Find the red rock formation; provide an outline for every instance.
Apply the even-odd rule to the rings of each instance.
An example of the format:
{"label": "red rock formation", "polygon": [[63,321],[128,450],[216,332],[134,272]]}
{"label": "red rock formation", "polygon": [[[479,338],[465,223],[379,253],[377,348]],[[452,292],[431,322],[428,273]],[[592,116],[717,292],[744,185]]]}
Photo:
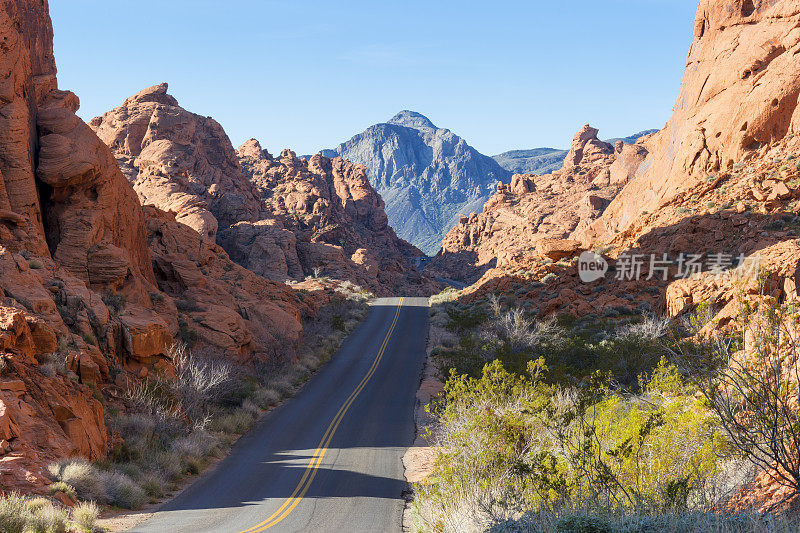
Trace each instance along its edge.
{"label": "red rock formation", "polygon": [[733,170],[735,165],[758,155],[760,148],[767,147],[787,135],[800,132],[800,109],[797,105],[800,94],[797,54],[800,50],[800,5],[795,1],[760,1],[734,2],[719,0],[702,0],[697,10],[694,37],[673,115],[664,129],[654,135],[644,143],[650,154],[631,181],[586,235],[587,239],[607,240],[615,231],[626,229],[642,211],[653,212],[659,204],[692,186],[709,174]]}
{"label": "red rock formation", "polygon": [[156,276],[163,291],[177,299],[174,305],[169,298],[159,304],[163,306],[179,307],[182,315],[175,322],[174,328],[196,333],[200,341],[244,360],[270,358],[279,360],[291,354],[290,349],[300,338],[302,330],[301,316],[312,314],[314,302],[300,303],[294,291],[286,285],[273,283],[232,262],[221,247],[203,238],[191,228],[177,221],[175,215],[146,205],[147,225]]}
{"label": "red rock formation", "polygon": [[[277,268],[278,277],[296,277],[295,271],[309,273],[318,267],[324,275],[339,279],[348,279],[379,293],[430,293],[434,285],[419,275],[413,264],[424,254],[398,237],[388,223],[383,201],[369,182],[364,168],[341,158],[329,159],[316,154],[310,160],[298,159],[291,150],[284,150],[278,158],[273,158],[254,140],[249,140],[238,151],[243,166],[264,199],[269,222],[243,223],[234,227],[237,231],[221,235],[223,244],[239,262],[258,272],[263,257],[278,258],[278,264],[263,266]],[[253,254],[252,242],[270,243],[284,254]],[[267,270],[264,274],[273,278],[276,274]]]}
{"label": "red rock formation", "polygon": [[[192,331],[198,345],[244,361],[260,357],[291,357],[292,343],[300,337],[303,317],[313,313],[320,299],[311,294],[302,301],[291,287],[271,282],[231,263],[223,250],[171,216],[149,207],[147,221],[135,194],[108,147],[75,115],[79,99],[70,92],[58,90],[47,1],[0,0],[0,40],[4,44],[0,64],[0,205],[0,481],[4,489],[44,490],[44,466],[51,461],[78,454],[91,459],[104,459],[108,441],[102,406],[95,395],[119,395],[128,378],[147,375],[150,369],[169,369],[167,349],[177,335]],[[137,122],[130,127],[152,137],[136,155],[156,154],[151,159],[169,169],[188,162],[182,154],[194,146],[189,167],[180,167],[230,189],[231,195],[217,195],[211,183],[205,197],[223,220],[247,216],[260,205],[247,178],[226,170],[239,168],[236,154],[214,152],[225,132],[209,119],[191,117],[163,108],[170,103],[164,91],[140,95],[135,106],[159,105],[145,123]],[[163,129],[178,130],[188,128],[173,144],[158,133]],[[242,184],[243,195],[236,197],[235,183]],[[160,174],[154,170],[147,175],[158,181]]]}
{"label": "red rock formation", "polygon": [[0,182],[0,243],[13,249],[25,248],[38,255],[47,257],[51,255],[76,276],[97,285],[118,286],[129,277],[152,277],[144,235],[141,210],[108,150],[75,114],[79,105],[76,95],[57,89],[55,60],[52,51],[52,31],[47,2],[31,3],[6,0],[0,28],[7,51],[0,60],[4,81],[0,104],[3,111],[0,115]]}
{"label": "red rock formation", "polygon": [[543,239],[565,239],[579,233],[600,216],[626,181],[631,168],[635,168],[647,152],[641,145],[625,145],[620,142],[616,148],[597,139],[598,130],[586,125],[575,135],[564,169],[548,175],[515,175],[508,186],[500,184],[497,191],[484,206],[482,213],[462,218],[458,226],[452,229],[444,239],[442,249],[429,268],[447,278],[474,281],[489,268],[511,263],[519,257],[536,255],[537,242]]}
{"label": "red rock formation", "polygon": [[99,137],[112,149],[143,205],[153,205],[163,210],[176,213],[177,220],[193,228],[213,241],[217,233],[218,225],[224,228],[243,220],[254,221],[259,219],[260,202],[247,178],[242,174],[236,154],[222,127],[213,119],[191,113],[180,107],[175,99],[167,93],[167,83],[144,90],[126,100],[120,107],[92,120],[91,125]]}
{"label": "red rock formation", "polygon": [[[613,163],[603,162],[604,148],[589,148],[599,159],[598,179],[625,185],[596,221],[571,211],[572,237],[581,239],[584,246],[603,243],[612,263],[624,254],[677,258],[680,253],[721,254],[731,259],[758,260],[764,284],[741,282],[732,268],[675,281],[676,268],[671,266],[666,279],[623,280],[613,276],[587,284],[580,281],[575,261],[555,264],[524,251],[499,262],[461,296],[467,299],[482,297],[491,292],[513,294],[519,304],[546,314],[558,313],[615,315],[651,309],[674,316],[688,312],[701,302],[711,302],[716,315],[707,328],[726,328],[736,319],[742,299],[752,307],[759,300],[795,305],[800,301],[800,217],[800,138],[800,108],[797,101],[800,94],[800,1],[701,0],[695,24],[695,36],[673,116],[664,129],[632,147],[617,148]],[[514,196],[497,195],[488,210],[454,230],[450,253],[471,252],[479,264],[498,256],[499,243],[510,243],[517,251],[540,236],[553,236],[531,209],[519,224],[537,234],[526,239],[517,228],[487,223],[493,215],[508,219],[508,213],[537,197],[538,183],[516,185]],[[766,509],[783,502],[788,491],[763,473],[732,502],[741,507]],[[790,353],[783,364],[798,365]],[[602,202],[588,197],[592,205],[602,206]],[[580,150],[572,150],[570,156],[578,157]]]}
{"label": "red rock formation", "polygon": [[219,242],[236,262],[275,281],[300,280],[316,271],[340,280],[350,280],[379,294],[432,292],[433,285],[417,273],[414,264],[422,253],[398,238],[387,223],[383,202],[368,182],[363,171],[344,161],[313,158],[311,162],[299,159],[287,149],[276,161],[253,141],[245,144],[238,155],[221,126],[215,120],[185,111],[167,91],[167,83],[144,90],[126,100],[122,106],[94,119],[90,125],[113,151],[142,203],[175,214],[177,222],[193,228],[211,242]]}

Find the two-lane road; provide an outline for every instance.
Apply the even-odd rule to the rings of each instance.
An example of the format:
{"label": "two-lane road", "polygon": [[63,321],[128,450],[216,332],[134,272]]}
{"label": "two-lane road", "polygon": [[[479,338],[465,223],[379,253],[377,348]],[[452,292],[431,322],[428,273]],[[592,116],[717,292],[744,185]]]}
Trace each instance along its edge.
{"label": "two-lane road", "polygon": [[425,353],[428,324],[428,304],[425,298],[376,299],[365,321],[349,336],[335,356],[306,384],[297,396],[275,409],[235,445],[230,454],[215,469],[165,505],[151,519],[132,530],[140,533],[222,532],[237,533],[313,531],[317,532],[356,531],[392,532],[400,530],[405,486],[401,457],[414,438],[413,410]]}

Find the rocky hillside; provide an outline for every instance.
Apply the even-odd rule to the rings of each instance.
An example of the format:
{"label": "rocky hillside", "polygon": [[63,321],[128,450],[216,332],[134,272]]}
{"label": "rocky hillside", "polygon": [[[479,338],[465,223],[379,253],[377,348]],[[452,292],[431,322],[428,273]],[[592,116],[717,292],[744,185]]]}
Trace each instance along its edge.
{"label": "rocky hillside", "polygon": [[142,203],[175,215],[176,221],[194,229],[211,244],[218,243],[227,250],[233,260],[260,275],[276,281],[303,280],[306,276],[319,274],[354,282],[378,294],[428,292],[430,288],[414,267],[420,252],[398,238],[387,224],[382,200],[355,166],[341,159],[313,158],[311,162],[298,159],[288,150],[276,161],[254,143],[248,143],[237,153],[222,127],[212,119],[181,108],[164,83],[144,90],[128,99],[119,107],[93,120],[90,125],[112,150]]}
{"label": "rocky hillside", "polygon": [[515,174],[509,185],[499,184],[495,194],[487,201],[481,213],[463,217],[445,237],[441,251],[428,267],[443,277],[470,282],[474,281],[490,268],[507,264],[524,255],[534,253],[539,242],[545,239],[566,239],[578,232],[586,230],[589,224],[598,218],[627,182],[646,155],[646,151],[641,144],[626,144],[620,140],[613,146],[596,138],[598,130],[586,125],[575,136],[564,161],[563,169],[545,175]]}
{"label": "rocky hillside", "polygon": [[386,123],[374,125],[333,150],[323,151],[323,155],[331,156],[338,155],[355,163],[365,165],[371,183],[384,199],[389,222],[399,236],[417,246],[429,255],[438,252],[443,237],[461,215],[478,211],[491,194],[498,182],[508,183],[511,174],[492,159],[479,153],[462,139],[447,129],[439,128],[421,114],[411,111],[402,111]]}
{"label": "rocky hillside", "polygon": [[[548,174],[561,169],[569,151],[550,148],[537,148],[526,150],[513,150],[492,157],[503,167],[514,174]],[[616,138],[605,140],[606,143],[613,145],[620,141],[626,144],[634,144],[641,138],[659,130],[646,130],[624,138]]]}
{"label": "rocky hillside", "polygon": [[[172,214],[151,206],[144,209],[108,147],[75,114],[80,102],[75,94],[58,89],[47,1],[1,0],[0,33],[4,47],[0,62],[5,87],[0,102],[0,415],[0,466],[3,489],[45,490],[44,464],[73,455],[99,460],[105,459],[112,437],[106,429],[103,402],[124,411],[126,384],[155,372],[167,375],[174,370],[167,350],[176,337],[219,356],[246,362],[257,360],[289,361],[303,331],[303,318],[312,316],[319,303],[327,298],[272,282],[232,263],[225,252],[208,237],[212,228],[198,203],[180,204],[200,215],[183,217],[179,208]],[[186,131],[174,151],[162,141],[149,154],[172,152],[171,164],[186,170],[186,158],[179,157],[196,131]],[[243,196],[228,202],[232,218],[258,204],[255,198]],[[188,126],[181,116],[169,115],[163,121]],[[165,98],[157,91],[151,91],[150,98]],[[147,135],[136,126],[131,134]]]}
{"label": "rocky hillside", "polygon": [[[254,140],[249,140],[237,152],[245,173],[257,189],[269,218],[255,223],[240,222],[221,235],[223,244],[237,259],[251,269],[269,271],[277,268],[252,263],[268,258],[281,256],[270,252],[259,253],[259,247],[265,242],[257,237],[263,230],[263,226],[284,228],[284,232],[294,236],[294,253],[285,253],[287,273],[296,277],[315,269],[320,269],[322,274],[340,279],[349,279],[381,293],[388,288],[396,292],[431,293],[435,285],[419,275],[415,266],[422,252],[397,236],[389,225],[382,198],[370,184],[364,168],[340,157],[330,159],[317,154],[308,159],[299,159],[291,150],[285,150],[275,159]],[[292,242],[285,242],[284,249],[291,250]],[[276,270],[284,271],[282,263]]]}
{"label": "rocky hillside", "polygon": [[[587,173],[581,145],[574,143],[563,169],[548,176],[516,177],[511,188],[501,187],[480,215],[463,220],[447,235],[441,255],[433,262],[439,274],[471,280],[492,267],[512,263],[514,258],[533,257],[538,240],[555,237],[571,239],[587,248],[607,244],[634,229],[650,228],[655,215],[676,201],[686,202],[688,191],[705,190],[708,183],[717,185],[733,176],[741,180],[742,167],[766,157],[768,152],[800,130],[800,111],[797,104],[800,87],[794,53],[800,49],[800,36],[795,29],[800,9],[796,2],[748,3],[733,10],[730,3],[719,0],[703,0],[698,7],[694,37],[674,112],[664,129],[639,140],[635,145],[622,144],[619,153],[610,154],[608,145],[592,139],[592,171]],[[782,189],[773,193],[773,182],[764,187],[752,186],[764,199],[787,194]],[[682,206],[686,214],[694,213],[699,206]],[[551,187],[567,193],[546,196]],[[588,176],[599,176],[599,182],[587,183]],[[564,197],[572,197],[575,203],[561,202]],[[736,247],[746,247],[747,243],[739,242]]]}

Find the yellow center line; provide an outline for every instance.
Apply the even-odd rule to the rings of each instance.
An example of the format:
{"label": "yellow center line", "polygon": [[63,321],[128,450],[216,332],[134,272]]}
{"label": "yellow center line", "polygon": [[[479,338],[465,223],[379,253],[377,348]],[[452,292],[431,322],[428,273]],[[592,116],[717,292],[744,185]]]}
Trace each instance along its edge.
{"label": "yellow center line", "polygon": [[359,384],[345,401],[329,425],[318,446],[311,458],[300,481],[292,493],[275,512],[262,522],[239,533],[258,533],[272,527],[287,517],[300,502],[310,487],[332,439],[339,425],[352,404],[369,381],[375,372],[383,356],[388,343],[397,323],[404,300],[400,298],[394,318],[372,365]]}

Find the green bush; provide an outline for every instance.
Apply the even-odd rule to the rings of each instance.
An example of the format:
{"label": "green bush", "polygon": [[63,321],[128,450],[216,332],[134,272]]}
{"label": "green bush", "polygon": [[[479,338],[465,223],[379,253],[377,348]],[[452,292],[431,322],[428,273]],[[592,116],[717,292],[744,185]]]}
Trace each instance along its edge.
{"label": "green bush", "polygon": [[58,492],[61,492],[72,498],[76,498],[77,496],[75,489],[70,485],[62,481],[58,481],[53,483],[49,486],[49,493],[52,495]]}
{"label": "green bush", "polygon": [[545,383],[546,367],[541,359],[529,362],[527,375],[507,371],[498,360],[487,364],[479,378],[450,373],[441,402],[432,408],[441,425],[427,436],[438,449],[433,472],[425,484],[417,485],[414,508],[420,522],[435,530],[435,524],[466,516],[478,523],[492,516],[512,516],[532,510],[537,512],[569,506],[662,513],[697,505],[707,497],[705,490],[719,468],[719,454],[728,445],[704,401],[695,397],[696,390],[685,384],[675,368],[663,362],[650,377],[641,379],[641,394],[634,396],[611,390],[607,377],[597,372],[579,387],[566,388]]}

